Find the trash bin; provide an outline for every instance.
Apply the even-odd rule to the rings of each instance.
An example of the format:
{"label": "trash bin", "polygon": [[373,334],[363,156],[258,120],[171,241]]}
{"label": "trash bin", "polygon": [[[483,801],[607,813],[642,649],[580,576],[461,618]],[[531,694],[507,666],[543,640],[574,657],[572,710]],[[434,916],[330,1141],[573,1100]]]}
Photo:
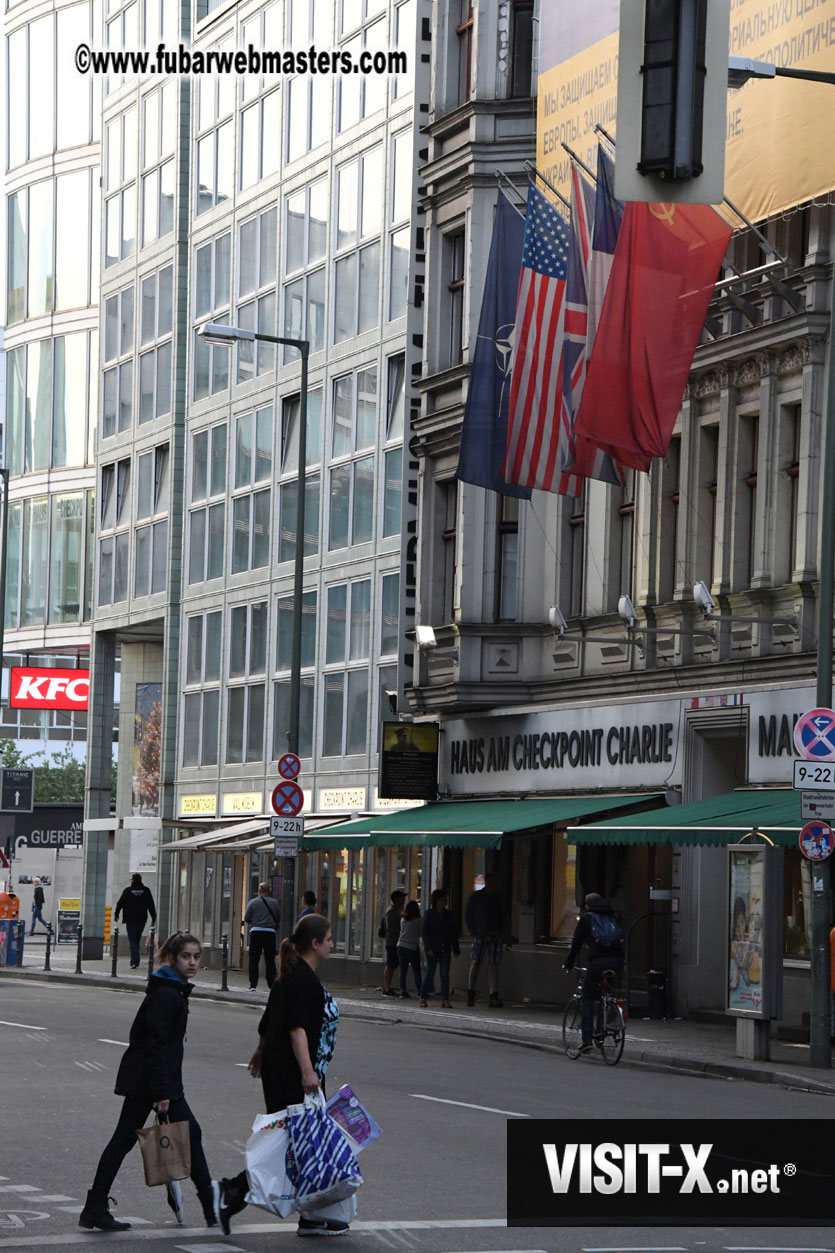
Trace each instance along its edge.
{"label": "trash bin", "polygon": [[7,919],[17,919],[19,916],[19,897],[12,891],[0,892],[0,920]]}
{"label": "trash bin", "polygon": [[657,970],[649,970],[647,974],[648,1000],[648,1011],[650,1019],[662,1019],[666,1017],[667,1009],[667,975],[665,971]]}

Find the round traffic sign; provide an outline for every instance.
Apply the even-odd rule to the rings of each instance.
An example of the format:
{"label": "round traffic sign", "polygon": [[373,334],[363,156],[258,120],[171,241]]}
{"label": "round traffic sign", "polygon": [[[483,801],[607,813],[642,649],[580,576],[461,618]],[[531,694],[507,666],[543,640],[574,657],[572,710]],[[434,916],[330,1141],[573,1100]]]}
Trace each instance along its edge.
{"label": "round traffic sign", "polygon": [[794,742],[800,756],[807,760],[816,761],[835,761],[835,711],[828,708],[816,708],[800,716],[794,730]]}
{"label": "round traffic sign", "polygon": [[818,820],[806,823],[799,835],[799,847],[803,856],[812,861],[823,861],[831,855],[835,846],[835,835],[828,823]]}
{"label": "round traffic sign", "polygon": [[295,816],[302,810],[304,801],[302,789],[294,781],[287,781],[279,784],[273,791],[271,800],[274,811],[280,816],[286,817]]}
{"label": "round traffic sign", "polygon": [[301,763],[299,758],[296,754],[288,752],[281,757],[278,763],[278,769],[282,779],[286,779],[293,780],[299,775]]}

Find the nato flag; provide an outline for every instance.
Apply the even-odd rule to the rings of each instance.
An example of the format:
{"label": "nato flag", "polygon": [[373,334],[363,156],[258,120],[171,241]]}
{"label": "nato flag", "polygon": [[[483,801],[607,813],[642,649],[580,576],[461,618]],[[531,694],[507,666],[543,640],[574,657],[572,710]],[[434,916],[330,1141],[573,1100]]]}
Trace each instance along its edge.
{"label": "nato flag", "polygon": [[506,451],[513,337],[525,225],[524,220],[500,190],[495,216],[477,337],[462,428],[457,476],[462,481],[481,486],[509,496],[530,499],[531,489],[506,482],[501,473]]}

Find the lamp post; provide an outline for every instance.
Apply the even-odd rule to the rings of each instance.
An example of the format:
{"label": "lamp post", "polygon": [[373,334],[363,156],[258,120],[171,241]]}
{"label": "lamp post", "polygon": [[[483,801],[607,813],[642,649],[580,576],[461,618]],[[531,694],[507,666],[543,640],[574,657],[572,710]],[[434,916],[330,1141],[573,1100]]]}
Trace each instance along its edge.
{"label": "lamp post", "polygon": [[[288,751],[299,755],[302,635],[302,611],[304,560],[305,485],[309,346],[309,340],[275,336],[217,323],[208,322],[197,331],[205,342],[231,348],[235,343],[260,341],[294,348],[300,352],[301,362],[295,554],[294,561],[294,607],[291,642],[290,701],[288,738]],[[284,858],[282,876],[281,937],[291,934],[295,889],[295,858]]]}
{"label": "lamp post", "polygon": [[[830,325],[826,407],[824,429],[823,478],[819,571],[819,599],[816,703],[818,707],[830,707],[832,703],[833,653],[833,596],[835,592],[835,256],[833,256],[833,273],[830,301]],[[832,904],[830,863],[828,859],[812,864],[810,1019],[810,1064],[816,1068],[831,1069],[830,1016],[830,953],[829,938]],[[741,87],[752,78],[782,77],[835,85],[835,73],[800,69],[739,57],[730,57],[728,72],[728,87]]]}

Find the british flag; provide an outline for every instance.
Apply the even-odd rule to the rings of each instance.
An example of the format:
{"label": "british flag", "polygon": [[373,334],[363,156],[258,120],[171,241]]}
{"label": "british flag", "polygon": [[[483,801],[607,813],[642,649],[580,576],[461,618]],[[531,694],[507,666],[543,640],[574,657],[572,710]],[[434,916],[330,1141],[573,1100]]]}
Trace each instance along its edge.
{"label": "british flag", "polygon": [[575,164],[572,168],[572,185],[570,209],[570,240],[565,299],[565,316],[561,371],[560,463],[562,470],[556,490],[561,494],[580,496],[583,478],[568,471],[577,464],[573,429],[574,417],[582,391],[585,374],[588,319],[588,269],[591,252],[593,192],[590,186],[582,177]]}

